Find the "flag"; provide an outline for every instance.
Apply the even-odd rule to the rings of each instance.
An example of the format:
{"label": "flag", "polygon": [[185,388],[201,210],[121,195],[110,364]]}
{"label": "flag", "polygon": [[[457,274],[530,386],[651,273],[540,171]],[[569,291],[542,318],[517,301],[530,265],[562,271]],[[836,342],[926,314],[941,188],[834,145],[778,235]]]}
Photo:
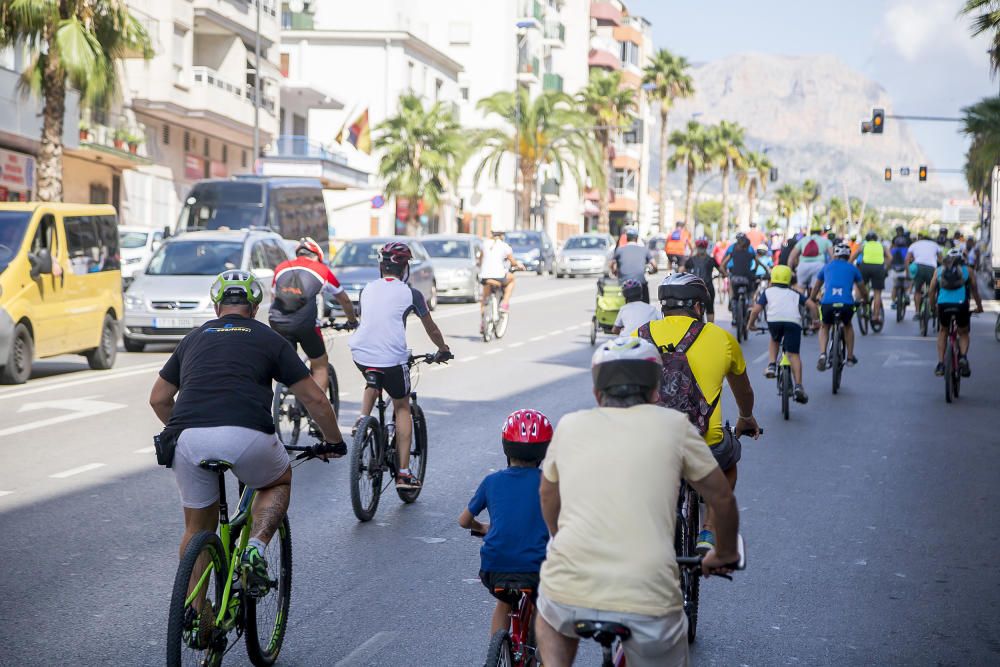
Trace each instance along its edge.
{"label": "flag", "polygon": [[352,124],[341,129],[336,138],[337,143],[344,143],[345,139],[345,129],[347,132],[346,141],[359,150],[367,154],[371,154],[371,138],[370,133],[368,109],[366,107]]}

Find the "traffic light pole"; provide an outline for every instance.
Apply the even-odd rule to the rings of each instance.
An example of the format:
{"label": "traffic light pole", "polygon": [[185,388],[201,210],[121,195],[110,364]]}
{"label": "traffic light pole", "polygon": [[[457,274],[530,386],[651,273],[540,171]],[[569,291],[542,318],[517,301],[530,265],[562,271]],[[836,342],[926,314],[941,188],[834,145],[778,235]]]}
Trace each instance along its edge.
{"label": "traffic light pole", "polygon": [[886,114],[884,118],[903,120],[921,121],[942,122],[963,122],[963,118],[932,116],[898,115]]}

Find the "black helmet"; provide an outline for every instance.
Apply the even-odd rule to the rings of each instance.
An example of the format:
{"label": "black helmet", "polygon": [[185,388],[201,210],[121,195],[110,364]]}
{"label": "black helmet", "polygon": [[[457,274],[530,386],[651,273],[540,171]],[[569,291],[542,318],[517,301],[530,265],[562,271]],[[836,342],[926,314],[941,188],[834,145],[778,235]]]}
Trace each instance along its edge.
{"label": "black helmet", "polygon": [[866,233],[865,241],[877,241],[878,239],[878,234],[873,231]]}
{"label": "black helmet", "polygon": [[628,279],[622,283],[621,288],[622,296],[629,302],[637,300],[642,298],[643,290],[643,286],[641,282],[635,279]]}
{"label": "black helmet", "polygon": [[666,276],[661,282],[658,289],[658,299],[665,309],[693,309],[695,302],[701,302],[704,308],[710,303],[711,297],[705,282],[699,277],[693,274],[684,272],[678,272]]}

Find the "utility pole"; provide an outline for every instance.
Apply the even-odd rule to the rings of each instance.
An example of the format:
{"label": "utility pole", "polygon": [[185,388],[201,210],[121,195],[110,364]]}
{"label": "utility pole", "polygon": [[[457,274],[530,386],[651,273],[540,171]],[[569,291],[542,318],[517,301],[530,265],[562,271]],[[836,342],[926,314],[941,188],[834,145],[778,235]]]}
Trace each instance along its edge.
{"label": "utility pole", "polygon": [[261,39],[260,35],[261,17],[261,2],[264,0],[255,0],[256,12],[256,26],[255,39],[254,108],[253,149],[253,169],[255,174],[257,170],[257,166],[260,155],[260,143],[259,116],[261,97],[261,76],[260,63]]}

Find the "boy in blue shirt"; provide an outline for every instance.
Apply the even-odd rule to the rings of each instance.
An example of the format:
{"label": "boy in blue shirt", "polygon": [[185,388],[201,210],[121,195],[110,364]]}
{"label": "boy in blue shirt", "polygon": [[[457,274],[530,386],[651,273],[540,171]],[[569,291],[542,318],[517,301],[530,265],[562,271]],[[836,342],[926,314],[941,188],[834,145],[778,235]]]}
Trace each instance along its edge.
{"label": "boy in blue shirt", "polygon": [[862,275],[856,265],[850,263],[849,259],[852,251],[849,245],[842,243],[834,247],[834,260],[824,266],[818,275],[809,300],[815,302],[821,290],[824,290],[821,305],[822,326],[819,336],[820,355],[817,364],[818,370],[823,371],[827,369],[828,365],[826,352],[830,326],[838,319],[844,324],[844,340],[847,350],[846,366],[854,366],[858,361],[854,353],[854,333],[852,322],[855,301],[853,295],[855,284],[858,288],[864,301],[869,297]]}
{"label": "boy in blue shirt", "polygon": [[[502,443],[510,465],[505,469],[488,475],[480,484],[475,494],[457,521],[460,526],[477,534],[485,534],[481,555],[480,580],[497,600],[492,618],[490,636],[499,630],[508,628],[508,616],[517,599],[509,593],[528,588],[537,593],[540,566],[545,557],[549,534],[541,512],[539,493],[541,474],[539,467],[553,434],[552,424],[541,412],[529,409],[516,411],[507,418],[502,429]],[[474,518],[485,509],[489,510],[490,524],[482,524]]]}

